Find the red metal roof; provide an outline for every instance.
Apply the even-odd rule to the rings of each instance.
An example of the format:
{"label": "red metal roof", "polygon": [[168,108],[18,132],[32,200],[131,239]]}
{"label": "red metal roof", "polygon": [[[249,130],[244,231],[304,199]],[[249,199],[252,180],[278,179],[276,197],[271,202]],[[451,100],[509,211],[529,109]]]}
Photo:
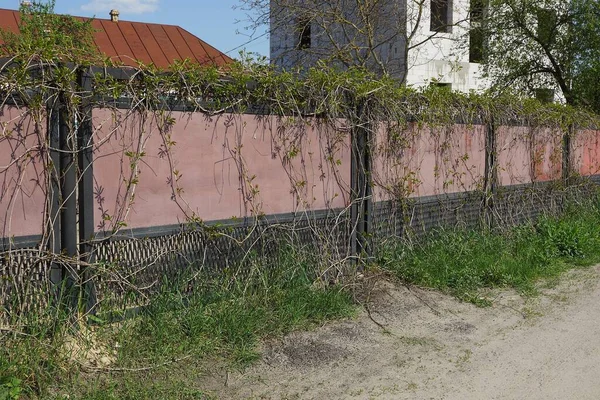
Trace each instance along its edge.
{"label": "red metal roof", "polygon": [[[167,68],[176,60],[182,60],[189,59],[203,65],[213,65],[220,66],[233,62],[231,58],[179,26],[126,21],[113,22],[107,19],[76,17],[85,20],[92,20],[91,24],[95,32],[94,41],[99,51],[116,62],[120,62],[127,66],[138,66],[138,61],[147,64],[151,63],[160,68]],[[16,10],[0,9],[0,28],[17,33],[20,20],[20,13]]]}

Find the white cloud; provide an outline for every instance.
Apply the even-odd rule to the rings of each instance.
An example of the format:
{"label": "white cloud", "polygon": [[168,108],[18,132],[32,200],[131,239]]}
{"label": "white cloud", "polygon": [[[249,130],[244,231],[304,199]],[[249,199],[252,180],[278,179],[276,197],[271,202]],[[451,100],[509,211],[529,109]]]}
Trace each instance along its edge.
{"label": "white cloud", "polygon": [[95,12],[99,18],[106,18],[105,13],[107,16],[111,9],[118,9],[122,17],[126,18],[126,14],[139,14],[155,12],[158,8],[159,0],[92,0],[81,6],[81,10]]}

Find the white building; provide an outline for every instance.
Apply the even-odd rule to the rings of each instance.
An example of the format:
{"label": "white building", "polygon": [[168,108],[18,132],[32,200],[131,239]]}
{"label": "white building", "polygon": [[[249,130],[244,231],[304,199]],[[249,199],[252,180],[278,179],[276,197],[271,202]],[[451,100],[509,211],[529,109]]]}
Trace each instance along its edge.
{"label": "white building", "polygon": [[386,72],[412,86],[422,86],[432,84],[448,86],[453,90],[466,92],[486,88],[486,82],[480,78],[479,65],[476,61],[480,55],[481,43],[476,34],[469,34],[467,27],[477,24],[483,10],[476,5],[483,4],[481,0],[271,0],[271,40],[270,55],[272,63],[282,68],[308,67],[323,59],[341,65],[362,64],[377,72]]}

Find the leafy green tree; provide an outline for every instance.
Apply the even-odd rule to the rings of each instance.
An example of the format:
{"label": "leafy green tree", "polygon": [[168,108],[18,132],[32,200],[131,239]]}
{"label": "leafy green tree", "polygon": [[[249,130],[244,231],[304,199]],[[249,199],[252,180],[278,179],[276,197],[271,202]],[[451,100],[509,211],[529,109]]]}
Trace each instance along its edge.
{"label": "leafy green tree", "polygon": [[0,29],[0,55],[16,61],[46,65],[52,65],[58,62],[67,63],[103,64],[100,55],[93,42],[93,29],[91,25],[91,20],[86,20],[64,15],[54,14],[55,0],[45,2],[39,2],[23,3],[20,8],[21,19],[18,33],[8,31]]}
{"label": "leafy green tree", "polygon": [[575,38],[578,49],[573,65],[573,91],[579,104],[590,108],[600,113],[600,4],[599,0],[589,1],[578,0],[578,3],[584,3],[581,8],[582,12],[578,14],[575,24],[576,34]]}
{"label": "leafy green tree", "polygon": [[509,89],[540,97],[548,94],[549,90],[556,89],[567,104],[588,106],[600,110],[598,78],[600,77],[600,23],[600,6],[598,0],[489,0],[480,24],[473,26],[485,38],[482,63],[484,73],[491,81],[493,90],[498,91]]}

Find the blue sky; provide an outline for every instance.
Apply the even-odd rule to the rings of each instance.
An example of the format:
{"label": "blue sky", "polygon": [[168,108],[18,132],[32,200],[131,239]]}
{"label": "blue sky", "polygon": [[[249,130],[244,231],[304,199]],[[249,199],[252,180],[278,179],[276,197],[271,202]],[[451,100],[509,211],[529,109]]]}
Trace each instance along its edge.
{"label": "blue sky", "polygon": [[[109,18],[108,14],[110,9],[117,8],[120,12],[120,18],[124,20],[139,21],[178,25],[222,51],[227,52],[239,46],[249,51],[268,56],[269,47],[268,36],[263,36],[245,45],[251,38],[247,36],[248,32],[244,29],[248,23],[243,21],[236,24],[236,21],[246,19],[245,12],[232,9],[236,5],[240,5],[239,0],[56,0],[55,11],[59,13],[83,16]],[[19,7],[20,0],[0,0],[0,8],[15,9]],[[229,52],[230,56],[236,57],[240,49]],[[259,37],[264,30],[254,35]]]}

